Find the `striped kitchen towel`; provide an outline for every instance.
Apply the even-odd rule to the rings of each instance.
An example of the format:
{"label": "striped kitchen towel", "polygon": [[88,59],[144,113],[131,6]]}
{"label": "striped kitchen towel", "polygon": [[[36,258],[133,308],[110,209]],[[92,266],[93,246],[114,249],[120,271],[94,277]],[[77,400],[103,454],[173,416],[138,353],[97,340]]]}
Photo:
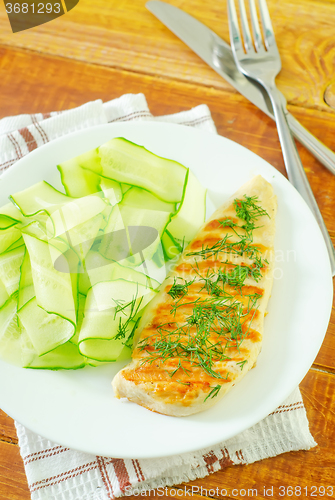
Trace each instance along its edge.
{"label": "striped kitchen towel", "polygon": [[[125,495],[138,494],[143,491],[159,488],[162,495],[165,487],[179,484],[201,478],[229,466],[239,464],[247,464],[289,451],[309,449],[317,444],[310,433],[306,412],[298,387],[285,402],[266,418],[251,428],[232,438],[213,447],[182,455],[151,459],[124,459],[96,456],[76,451],[54,443],[32,432],[16,421],[16,425],[20,448],[31,493],[32,500],[106,500]],[[0,173],[7,169],[26,154],[49,141],[68,133],[99,124],[121,121],[140,120],[157,120],[193,126],[216,134],[216,129],[207,106],[202,104],[193,109],[172,115],[155,117],[150,113],[144,96],[128,94],[105,104],[98,100],[68,111],[8,117],[0,120]]]}

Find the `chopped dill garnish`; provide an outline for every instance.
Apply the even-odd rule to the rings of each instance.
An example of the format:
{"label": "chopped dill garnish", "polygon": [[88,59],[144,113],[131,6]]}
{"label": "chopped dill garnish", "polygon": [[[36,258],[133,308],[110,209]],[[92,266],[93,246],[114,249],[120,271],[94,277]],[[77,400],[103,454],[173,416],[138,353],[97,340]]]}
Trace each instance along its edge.
{"label": "chopped dill garnish", "polygon": [[233,221],[232,219],[228,218],[218,221],[221,226],[224,227],[228,227],[233,229],[234,227],[238,227],[238,224]]}
{"label": "chopped dill garnish", "polygon": [[179,379],[175,381],[183,385],[190,386],[191,382],[183,382]]}
{"label": "chopped dill garnish", "polygon": [[[231,360],[229,349],[240,352],[240,346],[248,335],[258,307],[258,302],[263,293],[243,293],[246,280],[252,280],[257,283],[262,277],[262,272],[268,261],[262,258],[262,252],[253,242],[253,230],[260,226],[255,226],[261,217],[270,215],[258,204],[258,198],[244,195],[244,199],[234,199],[234,207],[238,218],[244,222],[241,226],[230,217],[217,222],[222,226],[231,228],[234,234],[227,234],[211,246],[204,246],[199,250],[187,253],[186,256],[197,256],[192,267],[196,276],[191,280],[176,276],[168,293],[173,300],[169,313],[177,319],[157,326],[153,334],[138,341],[137,348],[146,354],[141,363],[154,363],[165,368],[171,378],[182,371],[187,376],[191,377],[191,367],[199,367],[214,379],[227,380],[228,374],[224,377],[221,373],[220,363]],[[239,264],[229,261],[227,256],[225,261],[220,260],[220,270],[208,269],[204,276],[199,267],[200,259],[218,258],[223,253],[250,259],[252,262],[247,264],[243,262]],[[196,300],[187,297],[190,285],[195,282],[200,284],[200,294]],[[221,388],[221,383],[214,386],[204,400],[215,397]],[[248,360],[237,363],[242,371]],[[186,385],[191,383],[177,378],[177,382]],[[174,368],[169,367],[169,360],[175,360]],[[229,293],[228,286],[238,291]]]}
{"label": "chopped dill garnish", "polygon": [[247,195],[243,195],[245,199],[235,200],[234,205],[236,211],[236,215],[241,219],[246,222],[240,227],[245,230],[249,238],[252,239],[252,234],[253,230],[262,227],[260,226],[256,226],[256,223],[259,218],[263,216],[266,216],[270,218],[269,214],[261,207],[256,203],[259,201],[257,196],[249,197]]}
{"label": "chopped dill garnish", "polygon": [[234,205],[237,217],[245,221],[249,231],[255,229],[254,223],[261,217],[264,216],[270,217],[266,210],[261,207],[257,204],[259,200],[257,196],[250,197],[246,195],[244,195],[245,200],[242,199],[238,200],[234,200]]}
{"label": "chopped dill garnish", "polygon": [[[219,361],[230,360],[225,350],[230,346],[235,346],[238,350],[248,332],[253,318],[249,319],[248,317],[259,296],[250,299],[250,309],[245,310],[238,300],[229,301],[229,299],[210,297],[203,299],[199,299],[193,303],[194,307],[191,315],[186,318],[186,323],[181,326],[176,325],[175,330],[167,329],[165,324],[159,326],[156,333],[138,342],[137,349],[147,352],[148,356],[141,363],[152,363],[157,360],[162,364],[171,358],[179,359],[178,366],[173,371],[171,376],[181,369],[187,374],[188,370],[181,361],[186,361],[195,366],[199,366],[210,375],[215,378],[223,378],[220,374],[213,369],[213,364]],[[181,307],[186,304],[180,304],[175,307]],[[147,349],[153,347],[154,351]]]}
{"label": "chopped dill garnish", "polygon": [[204,400],[204,403],[208,398],[212,398],[212,399],[217,396],[222,386],[218,384],[214,387],[212,389],[209,393]]}
{"label": "chopped dill garnish", "polygon": [[252,259],[260,254],[260,250],[255,246],[251,244],[251,240],[248,236],[244,236],[238,235],[240,239],[237,241],[231,241],[231,235],[226,234],[222,240],[217,241],[214,245],[210,246],[202,247],[203,249],[192,252],[187,253],[187,256],[198,256],[204,259],[208,259],[209,257],[213,257],[218,258],[219,254],[224,252],[229,253],[233,255],[242,256],[245,254],[248,258]]}
{"label": "chopped dill garnish", "polygon": [[242,371],[244,366],[248,361],[246,360],[245,360],[235,363],[240,366],[241,371]]}
{"label": "chopped dill garnish", "polygon": [[135,332],[138,326],[139,322],[141,318],[140,316],[139,318],[137,318],[127,339],[124,343],[125,346],[131,348],[133,348],[133,340]]}
{"label": "chopped dill garnish", "polygon": [[[181,297],[182,297],[187,294],[188,290],[188,288],[195,280],[195,279],[188,281],[182,279],[184,278],[174,278],[174,282],[170,289],[167,293],[174,299]],[[178,279],[183,280],[185,284],[181,283],[176,282]]]}
{"label": "chopped dill garnish", "polygon": [[218,296],[222,296],[224,293],[223,287],[220,286],[220,278],[219,274],[209,270],[207,270],[206,276],[202,276],[198,270],[199,269],[195,269],[195,271],[197,275],[200,282],[204,282],[204,284],[200,290],[200,292],[205,289],[208,293],[210,295]]}
{"label": "chopped dill garnish", "polygon": [[[119,318],[119,322],[117,332],[113,339],[114,340],[125,339],[127,336],[127,339],[125,344],[129,346],[129,342],[131,341],[133,337],[140,318],[135,321],[135,318],[140,308],[143,298],[142,296],[137,302],[137,292],[131,301],[123,305],[122,302],[114,299],[117,305],[114,312],[114,320],[118,313],[122,313],[126,318],[125,322],[121,316]],[[130,326],[132,326],[132,329],[129,335],[127,335]],[[136,324],[131,325],[134,320]]]}
{"label": "chopped dill garnish", "polygon": [[200,291],[206,289],[209,295],[220,296],[225,295],[224,286],[226,284],[235,288],[239,288],[241,289],[245,282],[246,278],[250,277],[257,282],[262,276],[260,269],[257,265],[252,266],[240,265],[236,264],[232,270],[226,271],[220,269],[216,272],[208,270],[206,276],[202,276],[196,269],[195,271],[198,277],[198,282],[204,282],[204,284]]}

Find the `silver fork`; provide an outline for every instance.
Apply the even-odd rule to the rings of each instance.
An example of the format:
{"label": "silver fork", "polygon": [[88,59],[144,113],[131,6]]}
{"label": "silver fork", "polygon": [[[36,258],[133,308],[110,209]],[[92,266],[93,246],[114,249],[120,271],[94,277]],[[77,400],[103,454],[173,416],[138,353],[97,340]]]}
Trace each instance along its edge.
{"label": "silver fork", "polygon": [[301,195],[312,211],[318,223],[326,244],[330,260],[332,275],[335,276],[335,250],[310,186],[299,156],[294,140],[287,122],[285,103],[275,83],[275,79],[281,68],[281,62],[267,6],[265,0],[259,0],[259,6],[265,43],[264,47],[256,9],[255,0],[249,0],[250,13],[254,43],[250,32],[244,0],[239,0],[240,14],[244,44],[240,32],[234,0],[228,0],[228,15],[231,45],[235,61],[238,68],[245,75],[259,82],[265,89],[270,97],[275,117],[287,173],[290,181]]}

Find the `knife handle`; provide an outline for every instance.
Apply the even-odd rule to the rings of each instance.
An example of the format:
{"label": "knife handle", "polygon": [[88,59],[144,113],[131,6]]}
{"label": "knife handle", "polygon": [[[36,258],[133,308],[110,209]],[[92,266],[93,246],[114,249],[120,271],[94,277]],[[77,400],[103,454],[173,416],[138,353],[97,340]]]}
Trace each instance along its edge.
{"label": "knife handle", "polygon": [[329,171],[335,175],[335,153],[327,147],[313,135],[304,127],[289,113],[287,113],[287,117],[290,128],[294,135],[304,147],[305,147],[326,167]]}

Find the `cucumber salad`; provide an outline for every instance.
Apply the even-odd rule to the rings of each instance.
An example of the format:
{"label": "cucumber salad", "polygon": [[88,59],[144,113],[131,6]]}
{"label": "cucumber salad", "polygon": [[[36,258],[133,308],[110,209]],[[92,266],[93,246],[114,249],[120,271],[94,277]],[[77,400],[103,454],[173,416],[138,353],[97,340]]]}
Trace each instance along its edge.
{"label": "cucumber salad", "polygon": [[64,189],[64,194],[45,181],[11,195],[7,204],[0,208],[0,359],[26,368],[73,369],[129,358],[131,354],[133,336],[145,306],[155,295],[166,274],[166,269],[194,236],[205,219],[205,205],[206,191],[189,169],[175,161],[160,157],[123,138],[115,138],[97,148],[67,161],[57,166]]}

